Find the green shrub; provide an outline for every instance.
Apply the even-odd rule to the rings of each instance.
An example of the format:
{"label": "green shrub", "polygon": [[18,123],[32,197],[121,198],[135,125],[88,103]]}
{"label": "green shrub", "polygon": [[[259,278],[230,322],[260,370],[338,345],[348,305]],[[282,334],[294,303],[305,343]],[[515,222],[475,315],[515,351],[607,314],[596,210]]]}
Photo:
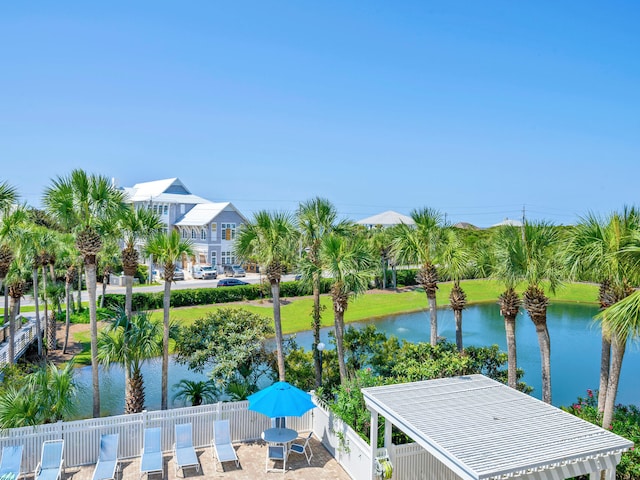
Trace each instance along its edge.
{"label": "green shrub", "polygon": [[[614,433],[623,437],[637,444],[640,442],[640,409],[634,405],[617,405],[615,408],[613,422],[610,428]],[[587,398],[578,397],[577,402],[568,407],[563,407],[564,410],[576,416],[599,426],[602,424],[602,416],[597,407],[597,393],[591,390],[587,390]],[[631,480],[640,478],[640,453],[634,448],[622,454],[621,461],[616,470],[616,479],[621,480]]]}

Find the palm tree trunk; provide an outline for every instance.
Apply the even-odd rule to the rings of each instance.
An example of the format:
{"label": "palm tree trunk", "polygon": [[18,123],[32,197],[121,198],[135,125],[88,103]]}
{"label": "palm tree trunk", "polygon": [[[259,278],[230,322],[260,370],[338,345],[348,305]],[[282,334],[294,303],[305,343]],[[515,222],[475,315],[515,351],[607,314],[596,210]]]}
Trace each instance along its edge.
{"label": "palm tree trunk", "polygon": [[464,349],[463,348],[462,324],[462,310],[455,309],[454,312],[455,323],[456,333],[456,343],[458,351],[462,353]]}
{"label": "palm tree trunk", "polygon": [[[77,309],[80,313],[82,310],[81,290],[82,288],[82,268],[78,268],[78,275],[77,296]],[[87,287],[88,289],[88,284]]]}
{"label": "palm tree trunk", "polygon": [[[93,418],[100,418],[100,391],[99,386],[98,349],[97,339],[98,338],[96,299],[96,264],[90,260],[85,263],[90,319],[91,341],[92,382],[93,396]],[[79,278],[81,279],[83,273],[79,272]]]}
{"label": "palm tree trunk", "polygon": [[321,357],[322,353],[316,348],[320,342],[321,308],[320,310],[320,277],[318,274],[314,274],[313,283],[313,334],[314,338],[313,343],[313,353],[315,376],[315,382],[316,388],[320,387],[322,383],[322,368]]}
{"label": "palm tree trunk", "polygon": [[382,256],[381,259],[382,280],[382,289],[385,290],[386,288],[386,262],[384,256]]}
{"label": "palm tree trunk", "polygon": [[437,317],[437,309],[435,293],[432,295],[427,295],[428,299],[429,310],[430,316],[430,344],[434,347],[437,343],[438,338]]}
{"label": "palm tree trunk", "polygon": [[68,345],[70,326],[70,320],[72,299],[71,290],[71,284],[65,281],[65,302],[66,307],[65,330],[65,339],[63,347],[63,354],[66,354],[67,349]]}
{"label": "palm tree trunk", "polygon": [[18,299],[11,297],[11,303],[9,319],[9,333],[8,356],[8,360],[9,364],[15,364],[15,322],[19,306]]}
{"label": "palm tree trunk", "polygon": [[612,334],[611,339],[612,352],[609,378],[609,382],[607,388],[606,398],[603,415],[602,426],[603,428],[608,429],[612,424],[619,381],[622,363],[626,348],[626,338],[623,342],[616,334]]}
{"label": "palm tree trunk", "polygon": [[[40,319],[39,299],[38,290],[38,269],[33,267],[32,274],[33,281],[34,303],[35,307],[36,327],[38,354],[38,355],[42,357],[42,349],[43,345],[42,336],[42,327]],[[45,324],[46,322],[46,315],[45,317]]]}
{"label": "palm tree trunk", "polygon": [[10,317],[9,302],[8,287],[7,285],[3,283],[4,291],[4,322],[2,323],[8,323]]}
{"label": "palm tree trunk", "polygon": [[551,404],[551,384],[550,361],[550,338],[546,321],[546,316],[543,320],[538,320],[535,325],[540,350],[541,360],[542,386],[542,400],[546,403]]}
{"label": "palm tree trunk", "polygon": [[344,386],[348,379],[344,355],[344,348],[343,344],[344,334],[344,311],[334,306],[334,311],[335,333],[337,356],[338,356],[339,370],[341,382]]}
{"label": "palm tree trunk", "polygon": [[392,268],[392,274],[393,288],[396,289],[397,289],[397,274],[395,265],[393,265]]}
{"label": "palm tree trunk", "polygon": [[516,327],[516,316],[504,315],[508,358],[508,386],[515,389],[517,386],[517,372],[516,337],[515,333]]}
{"label": "palm tree trunk", "polygon": [[600,378],[598,398],[598,410],[602,413],[604,411],[606,402],[609,380],[609,376],[611,352],[611,343],[604,330],[602,332],[601,362],[600,365]]}
{"label": "palm tree trunk", "polygon": [[102,284],[102,293],[100,301],[100,308],[104,308],[104,305],[107,287],[108,277],[108,275],[103,275]]}
{"label": "palm tree trunk", "polygon": [[128,319],[131,320],[132,310],[132,296],[133,276],[127,275],[124,276],[125,284],[125,313]]}
{"label": "palm tree trunk", "polygon": [[[168,377],[169,355],[169,325],[170,307],[171,281],[169,277],[165,282],[163,302],[163,349],[162,368],[161,391],[161,409],[165,411],[168,407]],[[168,272],[170,269],[165,268],[165,272]]]}
{"label": "palm tree trunk", "polygon": [[[52,326],[48,310],[48,303],[46,291],[47,287],[47,281],[46,270],[43,266],[43,278],[44,304],[44,315],[46,328],[47,338],[47,347],[49,351],[55,350],[55,322]],[[53,335],[51,333],[53,330]]]}
{"label": "palm tree trunk", "polygon": [[274,322],[275,332],[276,338],[277,354],[278,372],[280,381],[285,381],[285,365],[283,347],[283,338],[281,322],[280,301],[280,287],[279,280],[271,280],[271,291],[273,304]]}

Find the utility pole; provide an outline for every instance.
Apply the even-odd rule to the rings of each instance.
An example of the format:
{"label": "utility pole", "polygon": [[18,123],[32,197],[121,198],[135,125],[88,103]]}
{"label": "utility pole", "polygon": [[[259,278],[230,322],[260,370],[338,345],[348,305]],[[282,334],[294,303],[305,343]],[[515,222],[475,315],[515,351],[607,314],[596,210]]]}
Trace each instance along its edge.
{"label": "utility pole", "polygon": [[525,223],[526,219],[525,212],[525,206],[523,203],[522,214],[522,225],[521,230],[523,245],[525,241]]}

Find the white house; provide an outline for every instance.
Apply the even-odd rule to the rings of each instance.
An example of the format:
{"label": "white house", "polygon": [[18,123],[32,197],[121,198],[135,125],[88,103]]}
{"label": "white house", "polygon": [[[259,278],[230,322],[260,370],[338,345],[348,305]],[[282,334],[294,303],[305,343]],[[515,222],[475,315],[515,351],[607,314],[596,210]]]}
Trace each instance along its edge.
{"label": "white house", "polygon": [[123,189],[129,201],[137,208],[148,208],[159,214],[166,227],[166,232],[176,228],[184,239],[189,239],[193,242],[195,253],[193,258],[183,259],[182,268],[188,271],[195,265],[211,265],[219,268],[224,265],[237,263],[233,251],[233,243],[240,225],[248,221],[230,202],[213,202],[193,194],[189,190],[178,178],[167,179],[141,183]]}

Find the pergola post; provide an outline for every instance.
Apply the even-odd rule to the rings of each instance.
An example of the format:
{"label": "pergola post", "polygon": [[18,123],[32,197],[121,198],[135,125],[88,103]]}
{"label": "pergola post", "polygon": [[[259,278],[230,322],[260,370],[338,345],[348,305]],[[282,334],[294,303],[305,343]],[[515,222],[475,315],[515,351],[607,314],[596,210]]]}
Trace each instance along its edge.
{"label": "pergola post", "polygon": [[388,449],[389,449],[392,443],[392,425],[391,421],[387,418],[385,417],[384,439],[384,447]]}
{"label": "pergola post", "polygon": [[371,414],[370,433],[370,452],[371,456],[370,467],[370,478],[373,480],[375,477],[375,460],[377,453],[378,427],[378,411],[370,410]]}

